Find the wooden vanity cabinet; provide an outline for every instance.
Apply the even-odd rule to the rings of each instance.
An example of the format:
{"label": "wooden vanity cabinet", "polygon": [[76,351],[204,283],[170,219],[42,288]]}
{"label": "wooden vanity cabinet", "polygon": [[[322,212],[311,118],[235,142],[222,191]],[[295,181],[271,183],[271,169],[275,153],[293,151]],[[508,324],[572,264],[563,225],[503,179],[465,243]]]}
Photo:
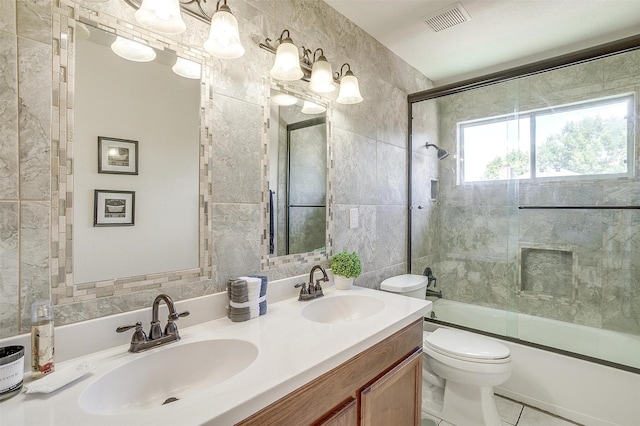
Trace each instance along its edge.
{"label": "wooden vanity cabinet", "polygon": [[328,372],[240,422],[238,426],[266,425],[291,426],[315,425],[330,426],[389,426],[412,426],[420,424],[421,407],[422,347],[422,320],[418,320]]}

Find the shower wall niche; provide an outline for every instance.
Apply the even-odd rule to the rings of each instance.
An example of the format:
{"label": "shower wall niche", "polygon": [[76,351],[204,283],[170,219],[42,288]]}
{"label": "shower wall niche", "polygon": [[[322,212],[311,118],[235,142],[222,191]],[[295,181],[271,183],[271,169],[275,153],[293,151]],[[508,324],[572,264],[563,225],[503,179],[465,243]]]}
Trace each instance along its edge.
{"label": "shower wall niche", "polygon": [[520,268],[519,278],[521,295],[526,295],[532,297],[539,297],[545,299],[560,298],[570,302],[575,300],[577,287],[576,272],[576,265],[573,251],[536,247],[522,247],[518,261]]}

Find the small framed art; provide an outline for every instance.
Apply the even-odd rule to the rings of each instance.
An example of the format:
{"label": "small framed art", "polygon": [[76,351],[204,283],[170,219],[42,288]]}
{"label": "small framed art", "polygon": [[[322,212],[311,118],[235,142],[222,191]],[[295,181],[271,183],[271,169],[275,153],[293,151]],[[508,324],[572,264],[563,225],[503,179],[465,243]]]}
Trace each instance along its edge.
{"label": "small framed art", "polygon": [[135,191],[98,190],[94,190],[94,227],[105,226],[133,226],[135,215]]}
{"label": "small framed art", "polygon": [[138,141],[99,136],[98,139],[98,173],[104,173],[138,175]]}

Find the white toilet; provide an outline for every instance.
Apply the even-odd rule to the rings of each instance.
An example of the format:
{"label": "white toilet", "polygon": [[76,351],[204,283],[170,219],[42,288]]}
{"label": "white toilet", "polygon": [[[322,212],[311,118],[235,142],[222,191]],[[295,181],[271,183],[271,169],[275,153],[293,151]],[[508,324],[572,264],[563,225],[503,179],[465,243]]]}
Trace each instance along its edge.
{"label": "white toilet", "polygon": [[[502,423],[497,411],[492,387],[503,383],[510,377],[512,366],[509,348],[494,340],[469,332],[445,328],[439,328],[432,332],[424,332],[423,347],[423,410],[431,414],[457,426],[500,426]],[[382,290],[418,298],[424,298],[428,278],[420,275],[406,274],[385,279],[381,284]]]}

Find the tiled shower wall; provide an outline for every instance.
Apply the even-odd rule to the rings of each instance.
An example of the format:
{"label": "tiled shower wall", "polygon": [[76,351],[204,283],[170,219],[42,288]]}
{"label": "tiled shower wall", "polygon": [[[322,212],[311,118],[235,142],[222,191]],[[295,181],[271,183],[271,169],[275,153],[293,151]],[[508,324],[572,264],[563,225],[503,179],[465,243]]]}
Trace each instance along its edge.
{"label": "tiled shower wall", "polygon": [[[640,210],[519,210],[517,206],[562,205],[640,205],[640,182],[637,176],[626,178],[564,180],[483,182],[458,185],[455,155],[438,162],[433,153],[414,149],[414,181],[424,186],[422,192],[428,192],[429,177],[440,178],[439,200],[425,203],[427,207],[415,214],[423,234],[413,233],[413,270],[420,273],[425,266],[432,266],[444,298],[627,333],[640,334]],[[638,164],[640,69],[640,50],[441,98],[417,105],[424,110],[437,109],[439,132],[430,137],[454,155],[457,151],[456,122],[494,116],[628,93],[636,93],[634,131],[634,161]]]}
{"label": "tiled shower wall", "polygon": [[[260,271],[261,194],[260,167],[261,110],[264,100],[263,76],[268,75],[274,56],[258,48],[257,43],[268,37],[274,40],[286,27],[297,44],[323,48],[328,59],[336,67],[348,61],[359,80],[365,102],[350,106],[334,104],[333,121],[335,175],[334,250],[356,250],[363,259],[363,273],[356,284],[375,288],[383,278],[405,272],[406,266],[406,186],[407,94],[427,89],[432,83],[381,45],[362,30],[320,0],[232,1],[228,2],[238,20],[246,53],[240,60],[214,60],[213,112],[213,203],[211,207],[213,250],[213,279],[199,284],[161,287],[176,300],[224,291],[228,277]],[[31,301],[50,296],[51,258],[51,150],[58,150],[51,143],[51,79],[52,71],[51,22],[52,0],[0,0],[0,138],[0,338],[27,331]],[[146,290],[125,295],[76,299],[55,309],[57,325],[70,323],[149,306],[158,290]],[[199,45],[207,34],[207,26],[188,17],[188,31],[181,39],[186,44]],[[132,21],[133,11],[120,0],[111,0],[96,7],[116,17]],[[308,272],[310,265],[292,265],[268,272],[272,279]],[[353,207],[360,209],[360,228],[348,229],[348,210]],[[209,13],[215,6],[215,2],[206,2]]]}

